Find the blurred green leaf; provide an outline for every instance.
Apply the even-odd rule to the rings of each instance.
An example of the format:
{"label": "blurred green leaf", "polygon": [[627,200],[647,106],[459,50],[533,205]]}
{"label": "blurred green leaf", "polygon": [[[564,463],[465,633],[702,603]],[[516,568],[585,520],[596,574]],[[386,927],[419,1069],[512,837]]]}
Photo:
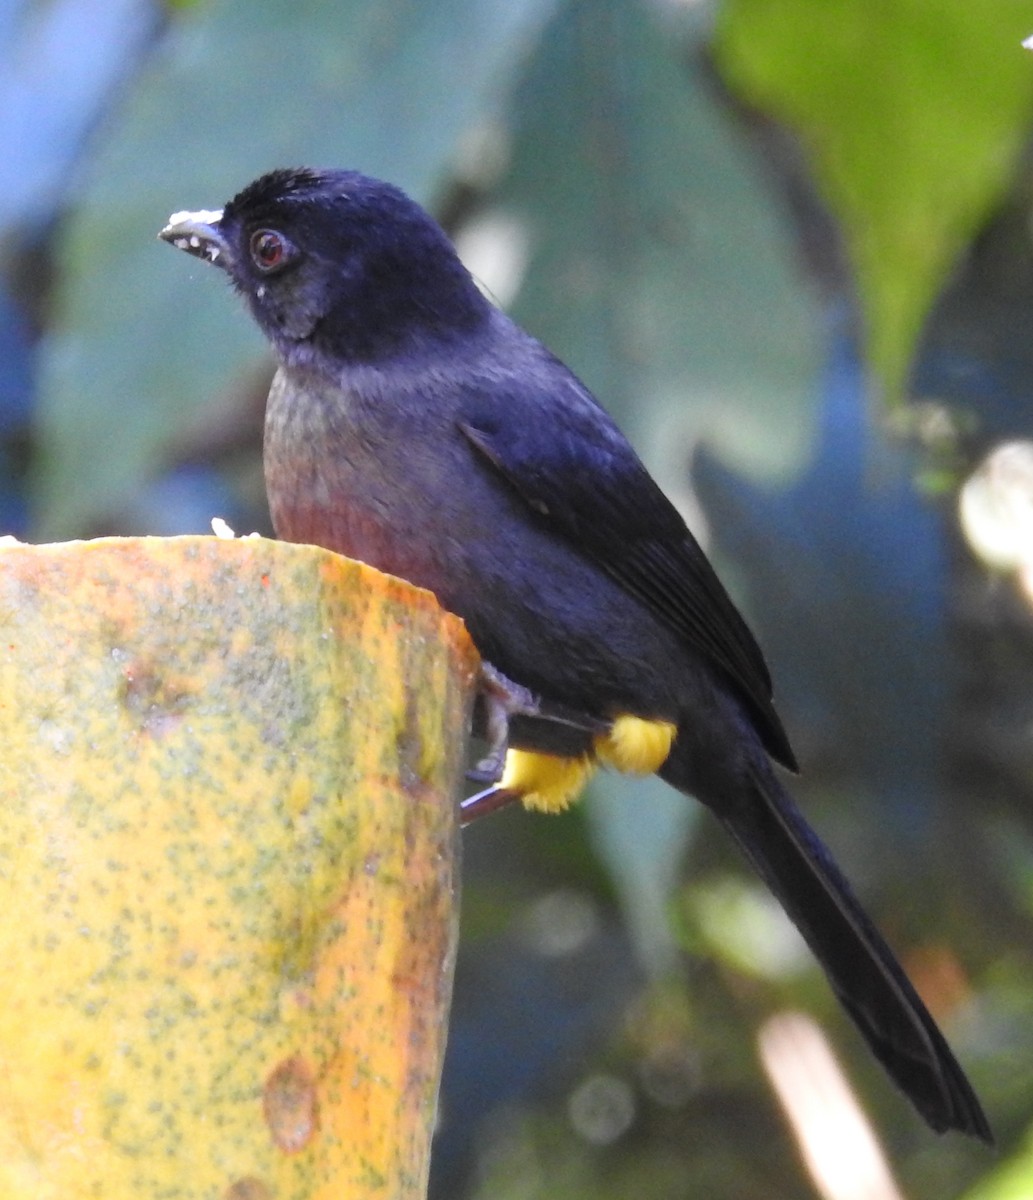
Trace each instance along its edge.
{"label": "blurred green leaf", "polygon": [[1033,1135],[1028,1135],[1020,1149],[1005,1162],[1000,1165],[975,1186],[964,1194],[964,1200],[1028,1200],[1033,1193]]}
{"label": "blurred green leaf", "polygon": [[160,461],[161,447],[263,347],[260,337],[217,273],[169,252],[155,237],[172,210],[220,206],[244,184],[271,167],[302,164],[351,166],[390,178],[425,199],[452,159],[459,136],[490,112],[551,8],[553,0],[442,0],[430,6],[410,0],[265,0],[225,0],[183,14],[157,66],[132,96],[96,160],[62,242],[60,320],[44,351],[41,432],[40,533],[48,537],[73,535],[117,501]]}
{"label": "blurred green leaf", "polygon": [[1020,46],[1033,24],[1033,11],[1025,0],[978,4],[965,0],[906,0],[873,6],[869,0],[728,0],[722,10],[715,52],[725,80],[748,101],[796,129],[808,148],[821,189],[841,223],[855,269],[866,328],[869,362],[891,401],[901,397],[916,340],[931,305],[958,256],[1004,193],[1027,135],[1033,97],[1033,60]]}
{"label": "blurred green leaf", "polygon": [[702,438],[739,469],[769,478],[790,479],[806,457],[812,433],[822,335],[817,299],[801,275],[789,216],[736,123],[715,98],[682,27],[666,27],[646,5],[630,0],[574,0],[555,19],[517,97],[512,167],[495,201],[527,224],[532,254],[514,313],[576,370],[620,420],[671,493],[684,495],[689,448]]}
{"label": "blurred green leaf", "polygon": [[585,803],[594,848],[607,869],[620,899],[639,963],[654,979],[671,973],[681,954],[669,914],[671,897],[681,875],[685,848],[694,831],[701,809],[655,778],[629,780],[607,773],[595,782]]}
{"label": "blurred green leaf", "polygon": [[684,889],[680,902],[688,912],[686,926],[707,955],[744,974],[776,980],[789,977],[803,970],[814,970],[814,963],[800,935],[786,918],[778,903],[767,890],[738,876],[719,876],[708,879],[704,885],[694,884]]}

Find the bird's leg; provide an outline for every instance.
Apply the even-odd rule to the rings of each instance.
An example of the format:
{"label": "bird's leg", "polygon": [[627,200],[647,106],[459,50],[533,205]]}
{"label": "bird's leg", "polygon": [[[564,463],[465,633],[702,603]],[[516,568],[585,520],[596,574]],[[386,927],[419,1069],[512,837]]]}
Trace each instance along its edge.
{"label": "bird's leg", "polygon": [[[467,774],[467,778],[492,785],[461,802],[461,820],[463,825],[535,793],[543,779],[541,765],[552,761],[544,776],[548,783],[545,795],[553,798],[556,809],[564,807],[579,790],[590,773],[597,737],[610,729],[613,723],[550,701],[544,702],[485,662],[482,666],[475,721],[475,732],[488,741],[488,753]],[[515,764],[508,758],[512,734],[525,755],[522,764],[513,770],[504,786],[508,768]],[[539,796],[534,805],[549,808],[550,804]],[[528,773],[530,762],[539,768]],[[557,794],[556,785],[562,779],[561,789]]]}
{"label": "bird's leg", "polygon": [[488,744],[488,753],[466,774],[471,781],[495,784],[502,778],[508,746],[509,719],[514,715],[537,716],[540,711],[540,703],[528,690],[514,683],[487,662],[481,664],[481,675],[478,700],[484,737]]}
{"label": "bird's leg", "polygon": [[478,730],[488,743],[488,752],[467,774],[468,779],[492,785],[461,803],[461,822],[464,826],[475,819],[495,811],[519,799],[519,793],[498,785],[503,775],[508,747],[510,718],[515,715],[536,716],[541,712],[539,702],[528,690],[514,683],[487,662],[481,664],[477,719]]}

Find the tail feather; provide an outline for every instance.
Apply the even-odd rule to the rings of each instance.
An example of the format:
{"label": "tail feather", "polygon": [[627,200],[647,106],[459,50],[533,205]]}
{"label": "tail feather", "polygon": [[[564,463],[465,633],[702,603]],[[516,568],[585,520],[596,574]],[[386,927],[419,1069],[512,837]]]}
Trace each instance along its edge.
{"label": "tail feather", "polygon": [[823,968],[837,996],[882,1065],[933,1129],[940,1132],[953,1128],[992,1143],[992,1133],[976,1095],[943,1036],[887,944],[868,917],[835,862],[765,763],[752,771],[750,793],[727,804],[709,804],[789,915]]}

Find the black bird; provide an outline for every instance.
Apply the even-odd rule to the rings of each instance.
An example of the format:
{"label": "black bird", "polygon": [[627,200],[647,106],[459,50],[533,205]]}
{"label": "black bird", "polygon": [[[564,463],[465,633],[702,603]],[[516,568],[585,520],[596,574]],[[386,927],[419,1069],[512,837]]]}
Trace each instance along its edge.
{"label": "black bird", "polygon": [[608,415],[566,367],[484,298],[434,219],[398,189],[353,171],[275,170],[246,187],[219,212],[175,213],[160,237],[224,269],[273,347],[279,365],[268,400],[264,466],[274,528],[283,539],[321,544],[428,588],[464,620],[485,661],[530,695],[515,701],[501,781],[483,800],[519,795],[528,806],[554,810],[571,802],[599,760],[625,770],[651,771],[711,808],[798,927],[872,1051],[935,1131],[953,1129],[992,1140],[981,1105],[937,1026],[828,853],[777,778],[771,760],[795,771],[795,759],[773,703],[770,677],[761,652],[694,538]]}

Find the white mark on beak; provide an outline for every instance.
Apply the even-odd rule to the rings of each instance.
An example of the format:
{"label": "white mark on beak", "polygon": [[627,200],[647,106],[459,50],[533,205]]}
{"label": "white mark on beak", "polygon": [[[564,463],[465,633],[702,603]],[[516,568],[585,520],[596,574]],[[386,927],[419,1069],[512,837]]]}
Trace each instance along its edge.
{"label": "white mark on beak", "polygon": [[188,211],[184,210],[172,214],[169,219],[168,224],[172,226],[189,222],[210,225],[217,224],[222,218],[223,210],[208,210]]}

